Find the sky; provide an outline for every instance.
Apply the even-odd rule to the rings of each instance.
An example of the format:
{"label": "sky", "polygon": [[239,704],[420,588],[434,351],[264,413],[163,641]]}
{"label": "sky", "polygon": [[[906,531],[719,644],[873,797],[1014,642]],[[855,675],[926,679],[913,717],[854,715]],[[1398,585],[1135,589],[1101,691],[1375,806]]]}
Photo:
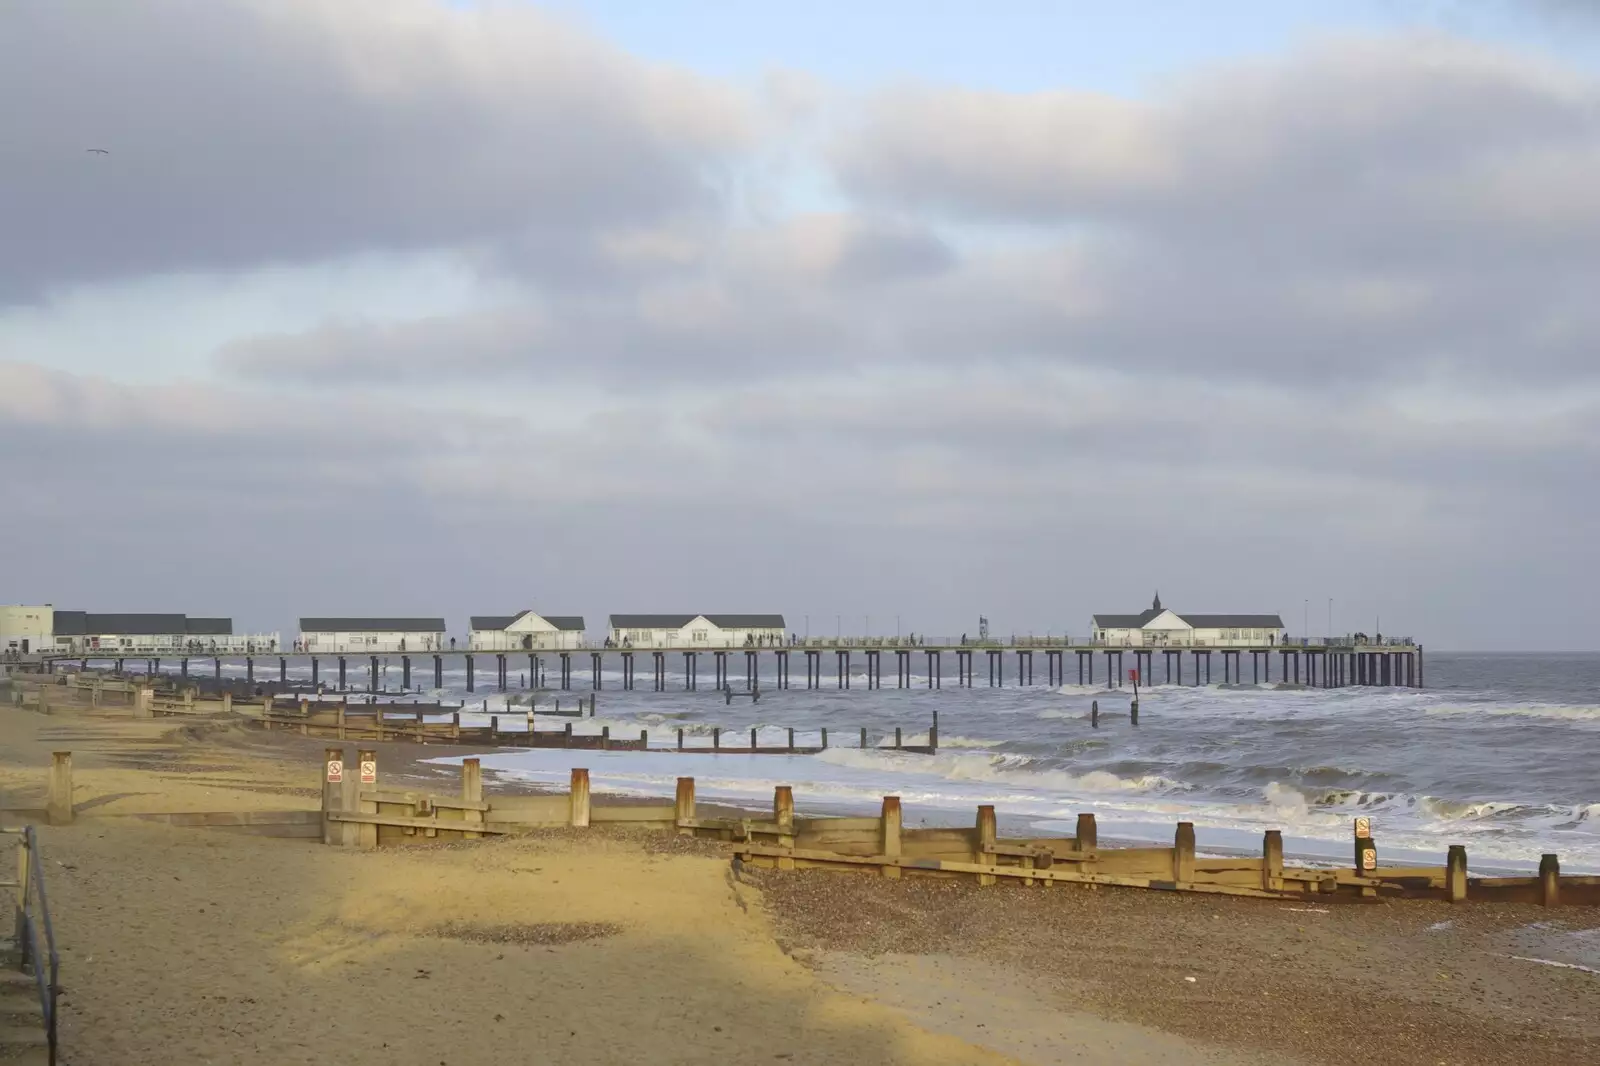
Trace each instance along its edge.
{"label": "sky", "polygon": [[1582,0],[1358,0],[862,2],[340,0],[154,0],[133,4],[13,0],[0,9],[0,99],[27,102],[0,113],[0,602],[233,616],[236,629],[292,631],[299,615],[380,615],[583,614],[598,633],[608,612],[781,611],[797,632],[970,632],[1086,634],[1091,612],[1136,612],[1155,595],[1180,612],[1279,612],[1294,635],[1379,629],[1439,648],[1596,650],[1594,545],[1600,541],[1600,5]]}

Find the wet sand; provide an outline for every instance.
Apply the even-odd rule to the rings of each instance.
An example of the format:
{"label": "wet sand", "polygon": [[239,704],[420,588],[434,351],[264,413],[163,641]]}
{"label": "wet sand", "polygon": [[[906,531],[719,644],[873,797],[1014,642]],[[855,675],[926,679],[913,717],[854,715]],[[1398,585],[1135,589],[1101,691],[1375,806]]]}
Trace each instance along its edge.
{"label": "wet sand", "polygon": [[[1493,938],[1534,920],[1599,925],[1593,912],[1398,904],[1298,912],[1268,904],[1130,891],[1021,890],[819,872],[736,874],[721,846],[660,835],[558,830],[517,838],[366,852],[112,818],[134,812],[315,808],[322,741],[169,718],[146,722],[0,709],[0,789],[6,807],[41,806],[50,750],[74,750],[79,824],[42,831],[64,973],[63,1062],[76,1066],[153,1063],[623,1063],[1208,1063],[1220,1066],[1346,1061],[1355,1054],[1433,1063],[1596,1061],[1600,975],[1503,960]],[[455,773],[421,762],[463,749],[377,744],[383,780],[454,786]]]}

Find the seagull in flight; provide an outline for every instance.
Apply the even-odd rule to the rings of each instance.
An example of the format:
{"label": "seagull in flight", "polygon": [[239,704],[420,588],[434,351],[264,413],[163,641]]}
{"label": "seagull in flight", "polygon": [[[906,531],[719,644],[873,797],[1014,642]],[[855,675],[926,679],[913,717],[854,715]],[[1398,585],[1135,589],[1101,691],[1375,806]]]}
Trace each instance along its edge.
{"label": "seagull in flight", "polygon": [[90,148],[85,150],[87,153],[109,154],[108,150],[97,148]]}

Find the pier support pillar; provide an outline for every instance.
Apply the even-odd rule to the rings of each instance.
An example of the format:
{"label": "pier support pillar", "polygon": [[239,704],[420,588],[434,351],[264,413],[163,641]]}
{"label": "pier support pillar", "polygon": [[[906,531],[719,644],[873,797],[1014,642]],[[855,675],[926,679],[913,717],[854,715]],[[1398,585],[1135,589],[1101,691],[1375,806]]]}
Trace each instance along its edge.
{"label": "pier support pillar", "polygon": [[598,652],[591,652],[592,678],[592,688],[597,691],[602,688],[602,680],[601,676],[602,662],[602,654]]}
{"label": "pier support pillar", "polygon": [[379,689],[379,665],[377,656],[371,656],[369,664],[369,691],[375,695]]}
{"label": "pier support pillar", "polygon": [[471,692],[475,691],[475,666],[474,657],[469,654],[464,656],[464,661],[466,677],[466,691]]}
{"label": "pier support pillar", "polygon": [[409,691],[411,684],[411,661],[409,656],[402,656],[402,686],[403,690]]}
{"label": "pier support pillar", "polygon": [[319,677],[318,679],[319,669],[318,660],[315,656],[310,659],[311,673],[311,683],[313,690],[319,686]]}
{"label": "pier support pillar", "polygon": [[342,693],[346,688],[346,667],[347,665],[345,656],[338,656],[338,688]]}

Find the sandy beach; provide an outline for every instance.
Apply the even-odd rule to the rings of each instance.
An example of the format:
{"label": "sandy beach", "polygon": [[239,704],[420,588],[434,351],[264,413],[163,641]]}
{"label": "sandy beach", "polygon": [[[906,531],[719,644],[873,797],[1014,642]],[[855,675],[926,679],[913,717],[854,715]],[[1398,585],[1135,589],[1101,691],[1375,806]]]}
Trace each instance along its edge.
{"label": "sandy beach", "polygon": [[[1318,908],[1136,891],[1045,891],[831,874],[736,871],[720,845],[646,833],[558,830],[505,839],[366,852],[116,818],[133,813],[313,807],[321,742],[252,731],[241,724],[40,714],[0,708],[0,786],[6,808],[41,806],[50,750],[74,751],[78,823],[41,831],[63,969],[63,1061],[74,1066],[183,1062],[408,1064],[785,1062],[790,1063],[1329,1063],[1376,1056],[1426,1063],[1585,1063],[1600,1055],[1600,975],[1508,959],[1521,929],[1592,930],[1600,921],[1590,910],[1400,903]],[[385,743],[379,756],[386,780],[452,781],[448,772],[419,763],[439,750]]]}

